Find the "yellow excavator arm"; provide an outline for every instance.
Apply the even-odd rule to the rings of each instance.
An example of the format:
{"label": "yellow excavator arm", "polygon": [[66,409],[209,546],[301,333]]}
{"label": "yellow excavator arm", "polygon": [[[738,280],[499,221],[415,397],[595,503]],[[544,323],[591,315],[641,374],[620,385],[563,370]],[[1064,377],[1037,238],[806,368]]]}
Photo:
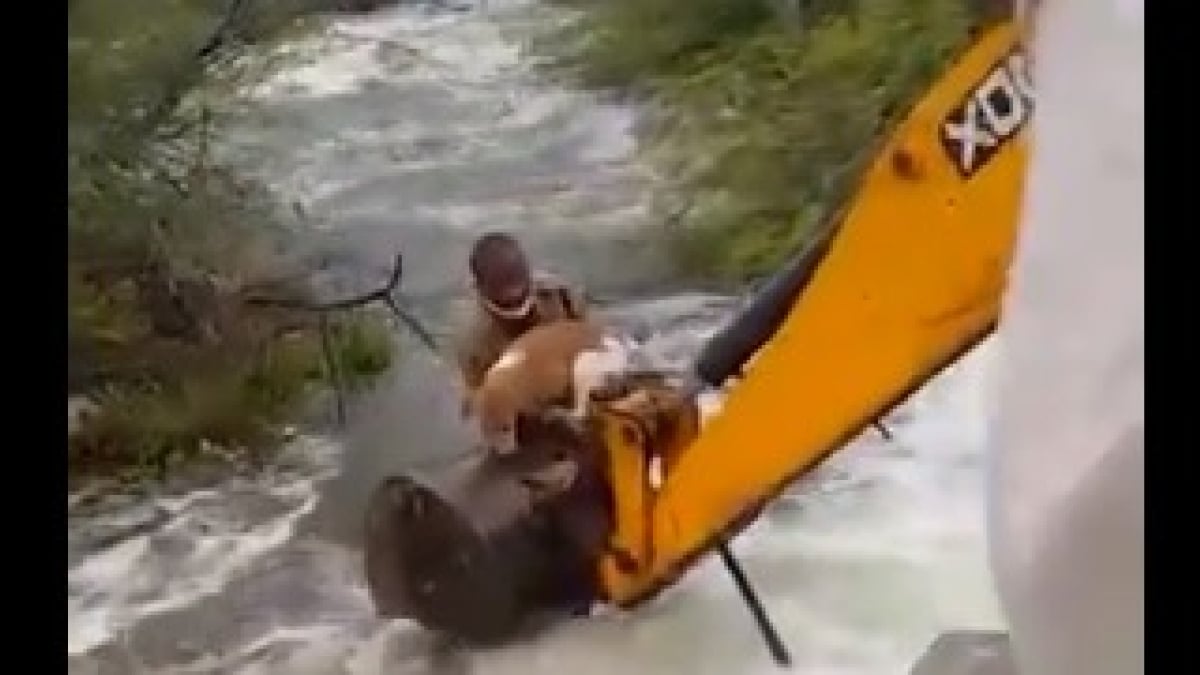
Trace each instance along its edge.
{"label": "yellow excavator arm", "polygon": [[[732,536],[787,484],[846,443],[990,333],[996,323],[1016,235],[1033,98],[1017,26],[1009,22],[986,31],[938,80],[885,142],[842,217],[770,285],[765,310],[732,325],[735,330],[759,332],[758,338],[733,335],[734,346],[699,367],[711,386],[734,374],[721,410],[698,432],[658,439],[659,447],[651,449],[653,433],[636,415],[614,408],[602,415],[616,515],[610,554],[600,561],[600,578],[609,602],[630,607],[672,582],[691,562]],[[667,475],[656,486],[649,467],[652,453],[663,455]]]}

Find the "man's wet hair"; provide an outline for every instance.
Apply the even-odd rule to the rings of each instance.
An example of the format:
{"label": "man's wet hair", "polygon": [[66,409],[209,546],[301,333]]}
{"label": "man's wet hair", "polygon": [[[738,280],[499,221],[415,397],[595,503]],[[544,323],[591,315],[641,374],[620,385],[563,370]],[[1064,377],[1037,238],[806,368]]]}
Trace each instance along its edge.
{"label": "man's wet hair", "polygon": [[500,266],[510,265],[513,260],[524,258],[524,252],[518,241],[510,234],[499,232],[486,233],[478,238],[472,248],[469,258],[469,268],[473,276],[477,279],[494,276]]}

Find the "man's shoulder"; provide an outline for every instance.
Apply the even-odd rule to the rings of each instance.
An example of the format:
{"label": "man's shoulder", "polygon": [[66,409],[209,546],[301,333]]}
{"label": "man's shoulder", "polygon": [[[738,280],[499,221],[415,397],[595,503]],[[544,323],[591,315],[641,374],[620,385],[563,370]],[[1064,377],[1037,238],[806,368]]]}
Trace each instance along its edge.
{"label": "man's shoulder", "polygon": [[532,280],[535,288],[539,290],[545,290],[556,291],[564,289],[569,290],[575,289],[575,285],[562,275],[550,270],[540,269],[532,272]]}
{"label": "man's shoulder", "polygon": [[568,316],[581,317],[588,312],[588,300],[581,286],[573,283],[564,277],[553,272],[545,270],[538,270],[533,273],[534,290],[546,301],[551,301],[561,305],[563,310]]}

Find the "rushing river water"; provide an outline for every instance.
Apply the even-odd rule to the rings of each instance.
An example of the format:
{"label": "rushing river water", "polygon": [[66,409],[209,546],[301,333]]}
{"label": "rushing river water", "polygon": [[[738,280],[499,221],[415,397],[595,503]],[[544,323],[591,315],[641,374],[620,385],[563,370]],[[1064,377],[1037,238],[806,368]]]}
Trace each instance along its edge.
{"label": "rushing river water", "polygon": [[[281,46],[295,61],[247,94],[245,112],[229,136],[230,151],[276,186],[362,269],[385,270],[397,248],[407,252],[405,288],[419,313],[440,326],[462,284],[465,251],[475,234],[494,227],[518,232],[535,255],[607,299],[612,318],[647,335],[665,362],[684,362],[737,300],[678,288],[664,274],[660,251],[645,234],[652,175],[633,160],[632,111],[548,83],[534,72],[521,47],[532,26],[563,16],[536,3],[493,0],[485,5],[456,7],[407,6],[331,23],[321,33]],[[358,536],[362,504],[375,481],[397,467],[461,448],[464,437],[449,376],[443,365],[403,337],[406,358],[386,382],[356,405],[344,436],[298,439],[264,472],[228,478],[208,488],[135,498],[70,499],[68,643],[71,673],[514,673],[766,673],[775,671],[734,588],[716,561],[703,562],[660,599],[635,613],[569,621],[525,643],[474,653],[443,653],[414,625],[375,619],[364,586]],[[798,673],[901,674],[937,632],[950,627],[992,627],[999,624],[984,557],[981,462],[990,348],[985,346],[926,388],[894,415],[892,443],[869,432],[780,499],[735,545],[792,651]]]}

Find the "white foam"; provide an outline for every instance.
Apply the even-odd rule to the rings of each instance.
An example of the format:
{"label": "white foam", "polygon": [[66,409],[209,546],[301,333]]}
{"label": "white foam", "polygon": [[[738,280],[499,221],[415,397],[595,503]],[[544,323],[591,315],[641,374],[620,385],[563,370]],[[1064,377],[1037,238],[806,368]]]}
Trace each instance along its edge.
{"label": "white foam", "polygon": [[[241,523],[218,520],[197,511],[200,504],[222,502],[224,488],[199,490],[182,497],[159,499],[157,506],[173,515],[160,530],[130,538],[85,559],[68,571],[68,655],[78,655],[106,642],[138,621],[191,604],[222,589],[241,571],[266,553],[277,549],[290,539],[299,520],[314,509],[318,498],[313,480],[328,473],[328,469],[313,475],[302,476],[264,489],[266,495],[290,506],[279,515],[240,530]],[[194,548],[181,558],[156,552],[151,545],[152,538],[163,533],[193,533],[212,527],[212,534],[194,534]],[[304,438],[296,448],[309,451],[314,458],[329,452],[328,444]]]}

